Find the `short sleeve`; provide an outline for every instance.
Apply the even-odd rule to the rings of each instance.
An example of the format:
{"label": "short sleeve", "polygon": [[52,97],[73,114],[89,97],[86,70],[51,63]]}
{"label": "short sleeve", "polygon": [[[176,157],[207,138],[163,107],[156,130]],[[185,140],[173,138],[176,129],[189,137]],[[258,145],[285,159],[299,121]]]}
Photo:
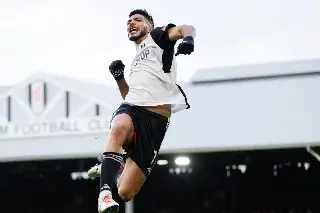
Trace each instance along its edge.
{"label": "short sleeve", "polygon": [[170,41],[169,39],[168,30],[171,28],[177,26],[171,23],[166,26],[154,28],[150,33],[152,38],[157,45],[162,49],[164,50],[173,48],[176,43],[176,41]]}

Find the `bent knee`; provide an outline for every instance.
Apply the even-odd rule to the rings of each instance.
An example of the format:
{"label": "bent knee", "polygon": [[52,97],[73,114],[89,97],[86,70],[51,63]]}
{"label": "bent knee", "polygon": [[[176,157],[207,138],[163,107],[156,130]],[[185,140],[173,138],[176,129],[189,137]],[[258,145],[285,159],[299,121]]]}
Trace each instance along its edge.
{"label": "bent knee", "polygon": [[133,124],[130,116],[126,114],[120,114],[115,117],[111,127],[110,134],[110,138],[115,139],[115,141],[118,141],[119,138],[122,141],[127,139],[128,135],[129,135],[133,134]]}
{"label": "bent knee", "polygon": [[128,188],[124,188],[120,186],[118,190],[118,193],[122,200],[126,202],[127,202],[133,199],[137,192],[134,191]]}
{"label": "bent knee", "polygon": [[129,132],[130,130],[128,126],[124,124],[116,124],[114,125],[113,125],[110,131],[110,137],[113,138],[126,137],[126,136]]}

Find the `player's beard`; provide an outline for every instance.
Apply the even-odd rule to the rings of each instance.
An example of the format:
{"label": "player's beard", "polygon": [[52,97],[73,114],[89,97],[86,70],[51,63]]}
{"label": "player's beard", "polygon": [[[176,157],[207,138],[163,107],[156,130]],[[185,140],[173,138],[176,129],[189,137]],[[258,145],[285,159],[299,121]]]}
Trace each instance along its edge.
{"label": "player's beard", "polygon": [[146,35],[147,35],[147,30],[142,30],[144,31],[141,31],[139,35],[134,36],[130,36],[129,39],[131,41],[137,41]]}

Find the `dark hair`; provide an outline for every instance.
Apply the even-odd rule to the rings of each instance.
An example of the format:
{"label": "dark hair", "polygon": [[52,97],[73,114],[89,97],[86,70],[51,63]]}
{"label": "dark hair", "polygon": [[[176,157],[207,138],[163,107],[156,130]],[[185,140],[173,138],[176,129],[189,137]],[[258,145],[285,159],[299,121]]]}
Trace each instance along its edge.
{"label": "dark hair", "polygon": [[144,16],[150,23],[152,28],[154,28],[154,24],[153,17],[144,9],[136,9],[132,11],[129,15],[129,17],[130,17],[137,14]]}

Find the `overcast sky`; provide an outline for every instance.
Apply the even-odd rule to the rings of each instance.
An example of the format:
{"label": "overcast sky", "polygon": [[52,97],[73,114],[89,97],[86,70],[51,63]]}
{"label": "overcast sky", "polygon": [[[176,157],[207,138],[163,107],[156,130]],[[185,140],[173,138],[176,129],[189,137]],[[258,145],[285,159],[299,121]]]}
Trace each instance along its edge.
{"label": "overcast sky", "polygon": [[108,72],[108,66],[113,60],[120,59],[124,61],[128,69],[135,54],[134,44],[127,40],[126,29],[126,22],[130,11],[136,8],[146,8],[154,17],[156,26],[162,26],[171,22],[177,24],[193,24],[197,30],[197,35],[194,54],[190,56],[179,56],[178,63],[179,81],[186,81],[198,68],[213,67],[303,59],[320,58],[320,0],[184,0],[138,1],[120,0],[116,1],[96,0],[0,0],[0,85],[10,85],[18,82],[36,71],[41,71],[51,73],[108,84],[114,83]]}

